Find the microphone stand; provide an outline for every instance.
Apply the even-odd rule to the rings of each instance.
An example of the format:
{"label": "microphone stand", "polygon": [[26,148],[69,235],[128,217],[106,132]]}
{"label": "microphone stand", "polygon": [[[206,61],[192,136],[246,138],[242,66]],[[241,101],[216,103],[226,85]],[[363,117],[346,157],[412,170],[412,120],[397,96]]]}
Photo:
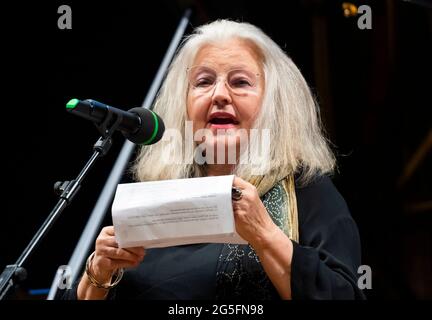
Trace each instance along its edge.
{"label": "microphone stand", "polygon": [[[131,141],[125,141],[110,174],[90,216],[71,257],[67,265],[59,267],[54,277],[47,300],[55,300],[58,289],[69,289],[73,283],[75,283],[82,273],[80,271],[94,242],[95,237],[100,230],[100,225],[107,212],[109,204],[112,200],[117,186],[122,176],[133,151],[135,146]],[[173,36],[162,61],[144,100],[142,107],[150,110],[163,80],[169,65],[174,56],[188,25],[192,10],[187,8],[184,13]]]}
{"label": "microphone stand", "polygon": [[96,126],[101,134],[101,136],[93,146],[93,154],[78,175],[77,178],[70,181],[56,182],[54,186],[55,193],[58,194],[60,199],[18,259],[15,264],[7,265],[0,276],[0,300],[3,300],[7,295],[9,290],[16,284],[26,279],[27,273],[23,266],[25,262],[35,249],[65,208],[70,204],[80,188],[82,182],[98,158],[105,156],[112,145],[112,141],[111,137],[113,133],[118,127],[122,119],[121,115],[117,115],[113,113],[108,108],[108,112],[103,122]]}

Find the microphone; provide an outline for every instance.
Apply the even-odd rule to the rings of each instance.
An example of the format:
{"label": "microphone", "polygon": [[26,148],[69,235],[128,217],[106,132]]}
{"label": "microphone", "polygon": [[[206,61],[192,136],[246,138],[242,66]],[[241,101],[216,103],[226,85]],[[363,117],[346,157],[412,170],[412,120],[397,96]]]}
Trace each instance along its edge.
{"label": "microphone", "polygon": [[119,122],[117,130],[120,130],[125,137],[132,142],[138,144],[149,145],[157,142],[162,138],[165,128],[163,121],[158,115],[150,110],[141,107],[133,108],[127,111],[115,108],[97,101],[90,99],[85,100],[71,99],[66,105],[66,109],[71,113],[92,121],[97,125],[99,125],[106,121],[108,116],[114,114]]}

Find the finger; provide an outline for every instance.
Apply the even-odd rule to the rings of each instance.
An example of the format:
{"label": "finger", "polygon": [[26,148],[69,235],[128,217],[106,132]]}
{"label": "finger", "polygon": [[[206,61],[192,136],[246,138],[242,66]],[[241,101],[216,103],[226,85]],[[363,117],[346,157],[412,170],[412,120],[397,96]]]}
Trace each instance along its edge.
{"label": "finger", "polygon": [[240,207],[236,206],[234,207],[233,205],[233,211],[234,217],[237,213],[238,215],[238,212],[242,209]]}
{"label": "finger", "polygon": [[95,251],[98,255],[102,255],[107,257],[111,259],[115,259],[122,260],[131,261],[133,262],[141,259],[142,257],[130,252],[125,250],[125,249],[109,247],[102,247]]}
{"label": "finger", "polygon": [[242,180],[240,177],[236,176],[234,176],[233,182],[233,186],[240,187],[240,185],[242,185],[243,178]]}
{"label": "finger", "polygon": [[[98,247],[102,247],[103,246],[107,247],[118,248],[119,246],[113,234],[114,229],[111,225],[110,227],[105,227],[101,233],[101,236],[97,239],[96,243]],[[123,248],[123,250],[125,250],[135,255],[139,258],[144,256],[145,252],[144,248],[142,247],[132,247],[128,248]]]}
{"label": "finger", "polygon": [[125,250],[133,254],[134,254],[139,257],[143,257],[145,255],[145,251],[144,247],[130,247],[128,248],[124,248],[124,250]]}
{"label": "finger", "polygon": [[111,265],[113,269],[126,268],[132,268],[136,267],[140,264],[141,260],[133,262],[125,260],[118,259],[115,259],[111,260]]}
{"label": "finger", "polygon": [[[104,236],[100,236],[97,240],[97,242],[101,245],[118,248],[119,246],[116,240],[115,236],[106,234]],[[140,256],[144,255],[143,254],[144,248],[142,247],[129,247],[131,248],[127,248],[127,250]]]}
{"label": "finger", "polygon": [[104,250],[107,250],[107,248],[112,248],[116,249],[118,248],[118,244],[116,241],[114,236],[109,236],[101,234],[96,240],[95,245],[95,249],[97,253],[102,254],[103,254]]}
{"label": "finger", "polygon": [[94,259],[91,264],[90,268],[93,275],[99,279],[108,279],[116,269],[120,268],[124,268],[137,267],[141,263],[143,259],[137,259],[133,261],[121,259],[113,259],[106,256],[99,256],[95,255]]}
{"label": "finger", "polygon": [[97,239],[96,244],[99,246],[105,246],[109,247],[118,248],[119,246],[114,236],[108,236],[104,237]]}
{"label": "finger", "polygon": [[243,193],[241,199],[237,200],[234,200],[233,198],[232,204],[233,210],[239,210],[245,207],[245,201],[247,201],[243,198],[244,196],[244,194]]}
{"label": "finger", "polygon": [[141,260],[135,261],[131,261],[119,259],[111,259],[106,257],[94,261],[92,265],[92,270],[93,274],[99,278],[108,278],[116,269],[123,268],[137,267],[140,264]]}
{"label": "finger", "polygon": [[233,210],[233,215],[234,217],[241,216],[248,216],[247,212],[248,211],[243,209],[245,208],[238,207],[234,209]]}
{"label": "finger", "polygon": [[112,226],[106,226],[108,227],[104,227],[101,232],[101,236],[103,234],[110,236],[115,236],[115,234],[114,227]]}
{"label": "finger", "polygon": [[237,176],[234,176],[233,185],[233,186],[238,187],[241,189],[245,189],[251,186],[252,185],[248,182]]}

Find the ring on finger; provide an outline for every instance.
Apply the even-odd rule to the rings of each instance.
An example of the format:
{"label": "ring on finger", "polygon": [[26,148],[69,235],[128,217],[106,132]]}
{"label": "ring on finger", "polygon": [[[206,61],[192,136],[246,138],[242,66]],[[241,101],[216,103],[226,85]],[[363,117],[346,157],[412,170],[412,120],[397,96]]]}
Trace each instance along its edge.
{"label": "ring on finger", "polygon": [[232,199],[236,201],[240,200],[242,197],[242,191],[241,189],[236,187],[232,187]]}

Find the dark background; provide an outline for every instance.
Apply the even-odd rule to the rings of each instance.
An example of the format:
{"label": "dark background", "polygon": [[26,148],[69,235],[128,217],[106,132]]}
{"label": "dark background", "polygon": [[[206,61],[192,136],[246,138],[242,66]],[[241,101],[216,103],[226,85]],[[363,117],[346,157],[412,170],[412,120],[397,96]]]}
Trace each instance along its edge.
{"label": "dark background", "polygon": [[[2,49],[2,108],[3,176],[0,267],[14,263],[57,202],[53,189],[54,181],[74,179],[92,152],[92,146],[99,136],[93,124],[65,112],[65,103],[72,98],[91,98],[125,109],[141,105],[183,12],[188,7],[195,9],[187,32],[200,24],[219,18],[229,18],[253,23],[270,35],[292,58],[304,75],[320,103],[323,120],[340,164],[333,180],[347,201],[361,234],[363,263],[371,266],[373,275],[372,290],[365,290],[369,299],[432,299],[432,235],[431,150],[432,145],[431,106],[431,59],[432,7],[429,1],[352,1],[356,5],[368,4],[372,9],[372,30],[360,30],[357,26],[358,16],[344,18],[341,1],[308,0],[298,1],[171,1],[165,0],[138,5],[133,1],[105,2],[54,1],[43,3],[2,5],[1,15]],[[110,154],[94,167],[71,206],[67,208],[26,264],[28,278],[17,291],[18,298],[37,299],[45,296],[28,296],[28,289],[49,288],[57,267],[66,264],[91,212],[124,140],[120,134],[116,134]],[[72,7],[72,30],[57,29],[58,6],[66,3]],[[111,221],[107,213],[106,224]]]}

